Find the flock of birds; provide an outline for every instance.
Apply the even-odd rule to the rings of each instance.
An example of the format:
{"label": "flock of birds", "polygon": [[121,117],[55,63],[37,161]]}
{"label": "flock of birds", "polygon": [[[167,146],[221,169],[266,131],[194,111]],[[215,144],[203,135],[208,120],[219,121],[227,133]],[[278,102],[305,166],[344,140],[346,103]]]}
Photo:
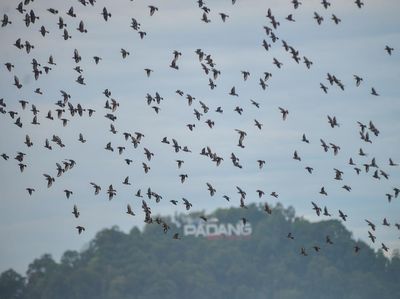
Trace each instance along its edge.
{"label": "flock of birds", "polygon": [[[72,25],[73,20],[79,18],[79,9],[72,6],[66,13],[53,8],[38,12],[34,10],[32,0],[25,0],[16,6],[17,13],[5,14],[1,21],[1,30],[11,30],[14,22],[24,22],[27,29],[38,28],[32,31],[45,37],[50,34],[60,34],[65,41],[72,39],[74,29],[83,34],[89,34],[84,21],[80,20],[76,29]],[[55,107],[47,112],[41,111],[39,107],[25,99],[19,101],[20,109],[10,109],[6,99],[0,99],[0,116],[6,118],[23,130],[28,120],[22,119],[21,111],[29,109],[32,114],[31,125],[40,126],[40,116],[52,121],[60,121],[65,128],[76,117],[92,117],[98,114],[94,109],[72,101],[71,96],[67,91],[61,90],[59,100],[55,103]],[[268,52],[273,44],[281,42],[283,48],[297,64],[304,63],[307,70],[313,67],[313,62],[286,41],[277,36],[277,28],[281,25],[278,19],[269,8],[265,17],[270,24],[264,26],[266,37],[260,45]],[[17,49],[32,57],[32,71],[34,79],[39,82],[41,76],[50,75],[53,69],[57,68],[57,62],[54,55],[50,54],[47,62],[39,62],[35,57],[36,46],[19,38],[13,43]],[[145,223],[158,223],[166,233],[170,228],[169,224],[159,217],[153,217],[149,201],[157,203],[164,199],[162,195],[150,187],[144,192],[139,188],[134,195],[141,199]],[[200,66],[208,80],[210,90],[217,88],[217,82],[222,71],[216,68],[217,65],[212,56],[201,49],[195,51]],[[352,166],[357,176],[362,172],[371,174],[376,180],[389,179],[388,171],[378,166],[375,157],[363,164],[358,164],[350,157],[348,164]],[[115,126],[117,122],[117,114],[120,104],[112,95],[111,89],[103,88],[105,116],[110,122],[110,134],[119,134]],[[141,145],[146,136],[141,132],[122,132],[126,144],[117,146],[109,142],[104,146],[105,151],[116,152],[121,156],[127,149],[130,142],[135,150]],[[48,188],[51,188],[54,182],[60,180],[65,173],[71,171],[77,164],[74,159],[64,159],[56,163],[55,172],[44,173],[43,177]],[[21,152],[0,154],[4,161],[14,158],[22,174],[27,166],[25,159],[29,154],[29,147],[40,146],[40,142],[33,142],[30,136],[26,134],[24,143],[28,153]],[[193,110],[194,122],[185,125],[192,132],[202,120],[211,129],[215,124],[211,118],[203,120],[211,109],[205,102],[198,100],[198,105]],[[367,123],[358,122],[360,139],[366,143],[371,143],[381,133],[372,120]],[[72,57],[74,64],[73,68],[77,73],[76,84],[86,85],[81,57],[79,49],[75,49]],[[333,74],[327,73],[326,81],[319,82],[323,93],[328,93],[330,88],[337,87],[345,91],[345,84]],[[196,155],[189,147],[170,137],[164,137],[160,142],[166,146],[170,146],[175,153],[181,152]],[[145,96],[146,103],[156,114],[161,113],[161,104],[165,99],[156,91],[153,95],[149,93]],[[87,182],[93,189],[95,196],[104,190],[110,201],[117,195],[117,190],[114,185],[102,186],[94,182]],[[100,11],[100,17],[106,22],[114,17],[108,8],[97,9],[95,0],[78,0],[77,5],[90,6]],[[206,145],[200,152],[200,156],[207,157],[219,167],[225,158]],[[63,148],[67,146],[60,136],[55,135],[42,141],[47,151],[57,147]],[[143,145],[144,160],[141,164],[146,175],[151,170],[151,161],[156,154]],[[211,23],[210,9],[203,0],[197,0],[198,7],[201,11],[200,22]],[[22,82],[14,71],[14,62],[6,61],[4,71],[13,74],[13,83],[16,89],[24,88]],[[320,144],[324,152],[332,151],[335,157],[341,150],[341,146],[321,139]],[[137,19],[132,18],[130,26],[142,39],[146,38],[146,33]],[[181,52],[175,49],[171,56],[170,68],[179,71]],[[332,216],[327,207],[311,202],[312,208],[318,216]],[[235,129],[238,138],[237,146],[242,149],[246,148],[246,140],[247,132],[241,129]],[[186,99],[188,106],[195,105],[196,97],[179,89],[175,95]],[[266,71],[258,80],[262,90],[267,89],[272,73]],[[39,22],[50,15],[55,15],[58,19],[53,28],[47,28]],[[239,206],[245,209],[247,192],[239,186],[235,186],[239,197]],[[192,204],[186,197],[180,200],[170,199],[170,203],[174,205],[182,204],[186,210],[192,209]],[[377,225],[366,218],[366,222],[369,227],[368,236],[373,243],[377,240],[374,234]],[[339,128],[340,124],[334,115],[327,115],[327,122],[331,128]],[[234,167],[243,168],[239,157],[232,151],[230,159]],[[398,197],[400,189],[395,188],[385,195],[389,202]],[[332,177],[338,181],[343,181],[344,171],[334,168]],[[204,186],[212,197],[217,194],[217,188],[207,181]],[[276,112],[281,114],[283,122],[289,117],[289,110],[283,107],[278,107]],[[149,16],[155,16],[163,12],[156,6],[148,5]],[[313,17],[319,26],[325,21],[321,14],[315,12]],[[363,77],[354,74],[354,83],[357,87],[363,84]],[[239,97],[237,88],[233,86],[226,94],[233,97]],[[127,59],[131,54],[127,49],[121,48],[121,59]],[[183,185],[188,178],[188,173],[179,173],[178,178]],[[129,203],[126,208],[127,215],[135,216],[137,214]],[[251,77],[250,71],[242,70],[241,75],[245,82]],[[382,47],[388,55],[394,54],[395,49],[388,45]],[[182,169],[185,163],[184,159],[176,159],[176,169]],[[72,209],[73,216],[78,219],[80,215],[78,207],[75,203]],[[338,210],[338,216],[345,222],[348,216],[344,210]],[[299,9],[303,2],[296,0],[291,0],[294,10]],[[279,69],[283,67],[283,63],[274,57],[271,62]],[[227,22],[230,16],[222,12],[218,14],[223,22]],[[263,130],[263,124],[254,118],[254,126],[259,130]],[[67,199],[75,195],[73,191],[65,188],[64,192]],[[337,26],[342,20],[333,13],[331,19]],[[331,5],[330,1],[324,0],[320,3],[327,11]],[[103,57],[93,56],[94,65],[101,64]],[[397,167],[397,163],[388,157],[387,167]],[[77,139],[83,145],[86,141],[85,136],[79,132]],[[297,161],[302,161],[301,155],[295,150],[292,158]],[[263,208],[268,215],[274,212],[266,202]],[[261,170],[267,162],[260,158],[256,163]],[[130,177],[126,176],[122,181],[122,185],[131,185]],[[295,22],[294,14],[290,14],[284,19],[288,22]],[[30,186],[25,189],[30,196],[35,192],[35,187]],[[322,185],[319,192],[322,196],[328,196],[326,188]],[[154,70],[146,68],[143,73],[150,78]],[[260,199],[266,194],[263,190],[257,189],[256,193]],[[372,96],[380,96],[375,87],[370,87]],[[309,144],[310,140],[304,133],[301,137],[302,142]],[[305,166],[306,173],[313,174],[314,168],[310,166]],[[215,109],[215,113],[224,114],[224,108],[220,106]],[[360,0],[356,0],[355,5],[361,9],[365,4]],[[80,235],[86,228],[77,224],[76,228]],[[351,193],[352,187],[344,183],[342,188]],[[243,108],[238,106],[233,110],[239,114],[243,114]],[[124,162],[129,166],[134,160],[125,157]],[[36,88],[33,92],[39,95],[43,95],[41,88]],[[260,108],[260,103],[250,100],[253,107]],[[385,217],[382,221],[382,226],[391,226]],[[332,238],[326,235],[326,244],[333,244]],[[306,247],[301,247],[300,254],[307,256]],[[360,146],[358,156],[367,156]],[[318,244],[311,247],[317,252],[322,249]],[[278,199],[278,192],[274,191],[269,195]],[[295,239],[292,232],[288,232],[287,239]],[[181,239],[179,233],[173,233],[173,239]],[[385,252],[390,249],[382,242],[381,247]],[[223,199],[230,201],[231,197],[225,194]],[[353,249],[357,252],[361,249],[357,244]],[[394,223],[395,227],[400,230],[400,223]],[[203,214],[202,220],[207,222],[207,217]],[[244,224],[249,220],[242,217]],[[232,0],[233,6],[237,0]]]}

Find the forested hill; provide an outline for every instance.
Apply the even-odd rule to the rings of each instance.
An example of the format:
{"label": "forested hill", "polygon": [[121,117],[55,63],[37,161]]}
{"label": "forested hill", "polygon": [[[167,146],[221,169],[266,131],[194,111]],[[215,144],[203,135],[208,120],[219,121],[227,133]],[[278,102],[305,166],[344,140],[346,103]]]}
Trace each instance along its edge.
{"label": "forested hill", "polygon": [[[183,298],[238,298],[242,299],[271,298],[363,298],[400,298],[400,259],[398,254],[390,260],[384,257],[381,251],[375,252],[365,243],[353,240],[349,231],[337,220],[332,220],[313,223],[295,216],[293,208],[284,209],[279,203],[268,215],[262,207],[251,205],[246,209],[237,208],[218,210],[211,215],[207,215],[207,222],[199,218],[199,214],[192,214],[191,221],[183,215],[177,215],[172,219],[164,217],[160,224],[155,219],[152,224],[147,224],[143,232],[134,227],[127,235],[116,227],[100,231],[83,252],[66,251],[62,257],[60,263],[55,262],[50,255],[46,254],[30,263],[25,278],[12,270],[4,271],[0,277],[0,298],[52,298],[116,299],[133,298]],[[196,236],[183,235],[183,222],[192,223],[190,231],[194,235],[194,228],[214,223],[213,238],[204,237],[204,229]],[[243,217],[247,220],[245,234],[239,235],[240,227],[244,232]],[[168,223],[170,229],[164,235],[162,223]],[[227,233],[218,236],[218,229]],[[333,244],[325,242],[328,235]],[[361,248],[356,254],[355,246]],[[294,239],[288,237],[289,231]]]}

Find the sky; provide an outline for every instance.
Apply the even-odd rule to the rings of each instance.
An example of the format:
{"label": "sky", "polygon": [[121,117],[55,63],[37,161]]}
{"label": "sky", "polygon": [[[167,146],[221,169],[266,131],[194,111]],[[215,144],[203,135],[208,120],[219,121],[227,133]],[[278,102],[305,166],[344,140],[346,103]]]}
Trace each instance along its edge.
{"label": "sky", "polygon": [[[349,216],[344,224],[353,235],[378,249],[383,241],[390,249],[388,255],[400,247],[400,231],[393,225],[400,222],[400,197],[388,202],[386,194],[394,194],[393,187],[400,188],[399,167],[389,165],[389,158],[400,164],[399,82],[400,78],[400,4],[397,0],[365,1],[360,10],[353,1],[335,0],[327,10],[317,1],[305,1],[295,10],[290,0],[280,1],[237,0],[234,5],[228,0],[205,1],[211,23],[201,21],[203,11],[195,1],[97,0],[94,6],[84,6],[78,1],[34,1],[26,6],[27,11],[33,10],[39,18],[27,28],[13,0],[0,2],[0,15],[7,14],[12,23],[0,28],[1,49],[0,96],[6,105],[5,111],[16,111],[24,126],[18,128],[9,114],[0,114],[0,152],[11,157],[6,161],[0,157],[0,272],[13,268],[24,274],[29,263],[44,253],[51,253],[57,261],[66,249],[82,250],[99,230],[116,225],[123,231],[144,225],[140,198],[134,196],[139,188],[144,194],[148,187],[164,197],[159,203],[146,199],[154,214],[169,215],[187,213],[181,199],[186,197],[193,205],[192,210],[210,213],[216,209],[239,205],[238,186],[247,192],[245,203],[264,202],[294,207],[298,215],[312,221],[328,220],[312,211],[311,201],[328,208],[333,218],[338,219],[339,208]],[[65,128],[55,114],[56,102],[62,99],[60,89],[71,95],[70,103],[95,110],[94,116],[72,117],[67,110],[62,117],[69,120]],[[211,57],[222,74],[214,81],[217,86],[212,91],[208,84],[212,76],[205,74],[196,52],[198,48]],[[107,99],[102,92],[108,88],[119,105],[114,114],[116,134],[110,132],[110,120],[104,117],[110,110],[103,108]],[[361,141],[357,121],[368,125],[371,120],[380,131],[379,137],[368,130],[372,143]],[[314,63],[308,70],[302,60],[298,65],[282,45],[282,39]],[[263,27],[273,27],[266,15],[269,8],[280,25],[273,31],[279,39],[274,44]],[[373,179],[374,167],[366,174],[363,164],[371,163],[372,157],[389,178]],[[198,153],[207,145],[223,159],[220,166]],[[42,73],[36,81],[32,71],[32,59],[51,68],[48,74]],[[56,164],[72,158],[77,164],[58,178]],[[187,146],[192,153],[175,152],[170,144],[160,143],[164,137]],[[123,137],[124,132],[145,134],[137,148]],[[323,151],[319,139],[341,146],[338,154]],[[375,246],[369,240],[366,218],[377,225]],[[44,148],[45,138],[51,139],[54,134],[66,145],[62,148],[51,141],[52,151]],[[65,21],[70,39],[64,40],[57,24],[60,15]],[[18,38],[35,46],[30,53],[13,45]],[[146,94],[155,95],[157,91],[163,98],[162,103],[147,105]],[[15,157],[18,151],[25,153],[25,169],[21,174]],[[138,21],[146,35],[143,39],[130,26],[132,17]],[[334,75],[344,84],[344,90],[327,82],[327,73]],[[32,125],[31,104],[37,106],[40,125]],[[264,91],[258,84],[265,72],[273,73]],[[182,53],[177,62],[179,70],[170,68],[174,49]],[[77,84],[75,66],[80,66],[86,85]],[[234,129],[245,130],[244,149],[238,146],[239,135]],[[109,202],[106,190],[111,183],[118,194]],[[241,169],[234,167],[230,159],[231,152],[240,158]],[[348,163],[350,156],[362,170],[359,176]],[[336,117],[340,127],[330,128],[327,115]],[[43,174],[55,176],[53,186],[48,188]],[[343,181],[335,180],[334,168],[343,171]],[[91,181],[103,187],[100,194],[95,196]],[[105,22],[101,13],[105,6],[112,16]],[[217,191],[211,198],[206,185],[209,181]],[[155,154],[149,162],[144,155],[144,147]],[[131,204],[136,216],[126,215],[126,205]],[[75,30],[83,19],[87,34]],[[83,59],[77,64],[73,59],[74,48]],[[314,11],[324,17],[320,26],[314,18]],[[75,19],[65,14],[72,5],[76,14]],[[363,78],[362,85],[356,87],[354,74]],[[18,77],[23,86],[18,90],[14,84],[14,76]],[[27,133],[34,144],[28,148],[24,143]],[[290,111],[283,121],[279,106]],[[148,5],[154,5],[159,9],[151,17]],[[146,175],[142,169],[143,161],[152,168]],[[72,213],[75,204],[81,216],[76,220]],[[78,236],[76,225],[85,226],[85,232]],[[331,19],[332,13],[342,20],[337,26]],[[30,101],[24,111],[19,103],[21,99]],[[199,122],[195,117],[194,108],[203,113]],[[42,25],[50,32],[43,37],[39,31]],[[10,73],[4,65],[8,61],[15,66]],[[209,111],[204,114],[199,101],[208,105]],[[256,189],[262,189],[266,195],[259,200]],[[109,141],[114,148],[114,152],[103,149]],[[386,44],[395,49],[391,56],[385,50]],[[273,63],[274,57],[283,64],[279,70]],[[264,125],[260,131],[254,124],[255,118]],[[131,53],[124,60],[121,55],[122,48]],[[187,180],[181,184],[179,174],[188,174]],[[46,62],[51,54],[56,64],[51,66]],[[218,14],[222,12],[229,15],[224,23]],[[329,88],[326,95],[320,88],[320,82]],[[80,132],[87,141],[83,144],[77,140]],[[47,12],[48,8],[58,9],[57,16]],[[94,62],[93,55],[103,58],[97,66]],[[118,145],[127,148],[120,156],[117,150]],[[251,72],[245,82],[241,70]],[[256,163],[259,159],[266,162],[261,170]],[[267,52],[262,45],[264,39],[271,47]],[[188,106],[187,93],[196,99]],[[204,122],[209,119],[215,122],[212,129]],[[36,189],[31,197],[25,189],[29,187]],[[387,227],[381,225],[385,216],[391,225]],[[318,194],[323,185],[329,196]],[[234,85],[238,96],[228,95]],[[55,120],[45,119],[50,109]],[[313,174],[307,174],[306,166],[314,167]],[[150,77],[146,77],[145,68],[153,69]],[[64,189],[74,191],[68,200]],[[234,111],[237,106],[243,109],[242,116]],[[274,191],[279,194],[278,200],[268,194]],[[176,159],[185,160],[178,170]],[[128,175],[131,185],[121,184]],[[295,150],[302,161],[292,159]],[[373,86],[380,96],[370,95]],[[250,99],[259,102],[260,108],[252,105]],[[170,203],[172,199],[180,201],[176,207]],[[293,14],[294,23],[284,19]],[[184,97],[175,93],[177,89],[184,91]],[[125,163],[126,158],[134,160],[130,166]],[[304,133],[310,144],[301,141]],[[351,186],[351,192],[344,190],[343,185]],[[359,156],[360,147],[368,155]],[[215,112],[218,106],[223,109],[223,114]],[[44,94],[33,93],[39,87]],[[192,132],[187,124],[196,124]],[[160,108],[159,114],[154,111],[154,105]],[[228,203],[222,195],[232,198]]]}

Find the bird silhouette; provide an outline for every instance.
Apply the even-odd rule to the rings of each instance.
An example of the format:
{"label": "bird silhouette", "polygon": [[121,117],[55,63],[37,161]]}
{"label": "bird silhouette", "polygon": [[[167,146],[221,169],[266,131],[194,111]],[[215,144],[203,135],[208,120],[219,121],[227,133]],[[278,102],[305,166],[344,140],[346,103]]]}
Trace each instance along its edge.
{"label": "bird silhouette", "polygon": [[80,212],[78,210],[77,206],[75,205],[74,204],[72,214],[76,217],[74,218],[78,218],[80,214]]}
{"label": "bird silhouette", "polygon": [[76,226],[76,230],[77,229],[79,234],[81,234],[84,230],[85,232],[85,228],[82,226]]}
{"label": "bird silhouette", "polygon": [[130,215],[135,216],[135,214],[132,209],[130,205],[128,203],[127,208],[127,212],[126,213]]}

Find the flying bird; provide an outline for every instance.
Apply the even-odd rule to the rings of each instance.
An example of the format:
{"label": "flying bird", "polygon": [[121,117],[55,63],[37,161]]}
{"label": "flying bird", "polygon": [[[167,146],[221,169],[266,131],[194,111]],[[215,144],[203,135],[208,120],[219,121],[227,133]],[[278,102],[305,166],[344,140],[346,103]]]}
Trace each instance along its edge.
{"label": "flying bird", "polygon": [[81,234],[84,230],[85,232],[85,228],[82,226],[76,226],[76,230],[77,229],[79,234]]}
{"label": "flying bird", "polygon": [[129,203],[127,206],[127,212],[126,213],[130,215],[135,216],[135,214],[132,209]]}
{"label": "flying bird", "polygon": [[152,5],[147,6],[149,7],[150,11],[150,16],[153,16],[156,11],[158,11],[158,8]]}
{"label": "flying bird", "polygon": [[74,218],[78,218],[80,214],[80,212],[78,210],[77,206],[75,205],[74,204],[72,214],[76,217]]}

